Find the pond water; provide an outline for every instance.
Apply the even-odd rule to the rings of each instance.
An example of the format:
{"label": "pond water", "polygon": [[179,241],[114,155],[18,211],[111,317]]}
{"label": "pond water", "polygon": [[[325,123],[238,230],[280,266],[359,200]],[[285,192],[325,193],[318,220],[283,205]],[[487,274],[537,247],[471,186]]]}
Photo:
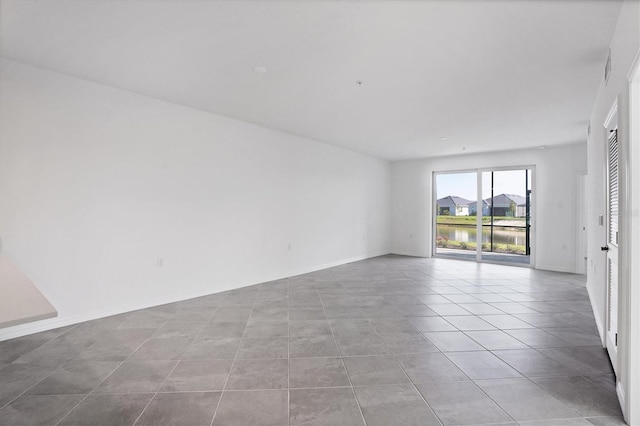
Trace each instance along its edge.
{"label": "pond water", "polygon": [[[437,236],[450,240],[462,242],[478,242],[477,235],[477,231],[475,226],[450,225],[445,225],[437,224]],[[501,244],[520,245],[524,246],[526,243],[526,234],[525,229],[519,229],[499,227],[494,226],[493,237],[494,244]],[[491,232],[489,226],[483,226],[482,239],[482,243],[491,243]]]}

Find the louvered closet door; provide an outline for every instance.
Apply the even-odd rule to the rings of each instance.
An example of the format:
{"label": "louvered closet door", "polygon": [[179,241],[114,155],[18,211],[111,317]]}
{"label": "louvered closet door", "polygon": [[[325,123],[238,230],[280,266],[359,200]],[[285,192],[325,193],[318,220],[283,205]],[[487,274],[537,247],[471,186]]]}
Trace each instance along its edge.
{"label": "louvered closet door", "polygon": [[614,368],[617,372],[618,293],[618,252],[619,234],[618,230],[619,214],[619,163],[617,129],[611,129],[608,141],[607,168],[607,247],[608,245],[607,258],[607,306],[606,345]]}

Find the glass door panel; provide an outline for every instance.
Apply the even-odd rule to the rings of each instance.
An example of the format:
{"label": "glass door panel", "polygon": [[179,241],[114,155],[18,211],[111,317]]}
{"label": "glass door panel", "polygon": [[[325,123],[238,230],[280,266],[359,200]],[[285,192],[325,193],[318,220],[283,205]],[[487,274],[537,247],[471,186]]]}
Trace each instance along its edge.
{"label": "glass door panel", "polygon": [[505,263],[530,264],[531,231],[530,224],[532,195],[531,188],[532,175],[529,169],[490,171],[482,172],[482,239],[481,260]]}
{"label": "glass door panel", "polygon": [[476,214],[472,206],[477,198],[477,171],[458,173],[435,174],[435,189],[436,197],[434,217],[435,217],[435,254],[468,259],[476,260],[477,244],[477,223]]}

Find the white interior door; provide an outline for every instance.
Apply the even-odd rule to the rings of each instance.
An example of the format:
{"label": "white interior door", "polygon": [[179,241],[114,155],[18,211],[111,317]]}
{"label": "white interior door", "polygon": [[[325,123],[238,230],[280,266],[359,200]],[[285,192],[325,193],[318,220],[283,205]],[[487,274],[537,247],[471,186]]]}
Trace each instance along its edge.
{"label": "white interior door", "polygon": [[609,133],[607,148],[607,243],[603,248],[607,253],[606,270],[607,294],[607,315],[606,338],[606,346],[614,369],[617,373],[618,308],[618,250],[619,234],[618,230],[619,214],[619,164],[617,126],[612,124],[606,129]]}

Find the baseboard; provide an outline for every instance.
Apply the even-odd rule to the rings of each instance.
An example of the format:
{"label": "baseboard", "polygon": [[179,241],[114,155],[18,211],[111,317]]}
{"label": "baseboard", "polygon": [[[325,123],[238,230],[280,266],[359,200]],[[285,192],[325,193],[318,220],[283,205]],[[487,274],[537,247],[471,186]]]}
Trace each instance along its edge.
{"label": "baseboard", "polygon": [[621,382],[617,380],[616,387],[616,392],[622,412],[625,419],[626,420],[627,418],[625,398],[625,392]]}
{"label": "baseboard", "polygon": [[574,273],[575,273],[575,269],[572,267],[570,267],[554,265],[536,264],[535,269],[539,270],[543,270],[555,272]]}
{"label": "baseboard", "polygon": [[586,287],[591,305],[595,320],[598,332],[600,336],[603,348],[606,347],[605,334],[605,330],[602,321],[600,313],[595,304],[593,295],[591,293],[590,287],[588,281]]}
{"label": "baseboard", "polygon": [[401,256],[416,257],[424,258],[431,257],[423,253],[414,252],[402,251],[392,251],[390,254]]}
{"label": "baseboard", "polygon": [[[198,293],[185,295],[185,297],[177,299],[157,300],[147,304],[129,304],[91,312],[73,316],[61,316],[54,318],[16,326],[0,329],[0,341],[6,340],[40,332],[76,324],[88,321],[133,311],[191,299],[208,295],[213,293],[207,292],[200,292]],[[281,279],[288,278],[354,262],[390,254],[389,252],[375,254],[358,256],[293,270],[283,273],[278,274],[266,275],[257,280],[253,280],[249,282],[242,282],[231,285],[219,287],[217,293]]]}

